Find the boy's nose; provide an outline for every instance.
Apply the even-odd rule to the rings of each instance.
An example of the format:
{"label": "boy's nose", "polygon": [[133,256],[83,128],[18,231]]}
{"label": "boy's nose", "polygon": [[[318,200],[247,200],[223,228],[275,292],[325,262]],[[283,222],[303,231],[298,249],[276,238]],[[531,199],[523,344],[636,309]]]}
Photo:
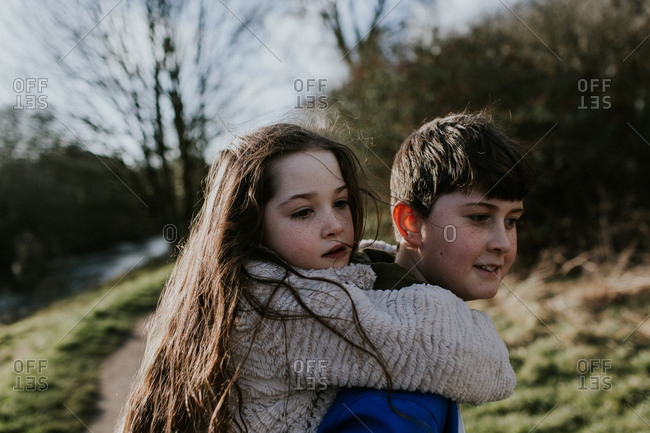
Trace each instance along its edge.
{"label": "boy's nose", "polygon": [[488,241],[487,247],[489,251],[497,251],[502,253],[506,253],[512,248],[512,244],[513,240],[505,226],[497,223],[491,232],[491,235]]}

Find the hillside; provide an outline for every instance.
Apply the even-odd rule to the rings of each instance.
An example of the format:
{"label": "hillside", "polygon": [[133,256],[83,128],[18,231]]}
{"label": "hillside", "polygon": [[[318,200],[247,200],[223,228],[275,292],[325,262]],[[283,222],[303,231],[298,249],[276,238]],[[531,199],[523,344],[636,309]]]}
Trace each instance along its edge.
{"label": "hillside", "polygon": [[510,280],[505,282],[497,296],[493,300],[476,302],[472,306],[490,313],[510,350],[511,360],[517,374],[518,384],[514,395],[506,401],[487,404],[478,408],[466,406],[462,408],[467,431],[494,432],[585,432],[595,433],[650,432],[650,287],[650,269],[646,266],[621,273],[612,268],[605,273],[594,269],[591,276],[575,280],[562,280],[539,277],[545,273],[539,269],[524,280]]}

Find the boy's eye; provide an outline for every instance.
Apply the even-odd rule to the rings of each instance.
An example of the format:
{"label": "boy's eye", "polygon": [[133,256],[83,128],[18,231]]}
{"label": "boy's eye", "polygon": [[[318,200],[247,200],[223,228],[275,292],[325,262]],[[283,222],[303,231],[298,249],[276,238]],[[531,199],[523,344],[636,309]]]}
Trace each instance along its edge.
{"label": "boy's eye", "polygon": [[515,217],[511,218],[507,218],[505,222],[506,222],[506,225],[512,228],[517,227],[520,222],[520,219]]}
{"label": "boy's eye", "polygon": [[469,215],[470,220],[474,222],[484,222],[488,220],[489,219],[489,215],[485,214],[472,214],[474,215]]}
{"label": "boy's eye", "polygon": [[313,212],[310,208],[306,208],[297,211],[292,214],[291,213],[291,218],[300,219],[304,219],[308,217]]}

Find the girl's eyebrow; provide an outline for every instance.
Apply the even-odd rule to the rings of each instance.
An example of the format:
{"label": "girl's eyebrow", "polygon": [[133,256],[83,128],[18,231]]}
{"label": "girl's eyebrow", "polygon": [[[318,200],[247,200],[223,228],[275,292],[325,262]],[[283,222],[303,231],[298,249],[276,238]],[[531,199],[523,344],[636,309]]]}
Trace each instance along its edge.
{"label": "girl's eyebrow", "polygon": [[[289,197],[286,200],[279,204],[279,208],[285,206],[293,201],[301,199],[309,200],[310,199],[317,195],[317,193],[311,192],[296,194]],[[343,185],[339,187],[333,192],[336,194],[340,193],[348,188],[347,185]]]}
{"label": "girl's eyebrow", "polygon": [[291,196],[281,203],[280,202],[279,207],[282,207],[287,205],[293,201],[301,199],[303,199],[307,200],[312,198],[315,194],[316,193],[301,193],[303,194],[299,194],[293,195]]}

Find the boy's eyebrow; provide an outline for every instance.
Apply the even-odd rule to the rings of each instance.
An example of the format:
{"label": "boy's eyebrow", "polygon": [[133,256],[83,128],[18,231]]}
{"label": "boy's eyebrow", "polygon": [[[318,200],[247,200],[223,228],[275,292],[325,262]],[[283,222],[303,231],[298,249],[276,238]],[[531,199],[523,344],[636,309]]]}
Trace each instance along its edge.
{"label": "boy's eyebrow", "polygon": [[[301,199],[305,199],[307,200],[312,198],[317,194],[312,192],[310,192],[306,193],[296,194],[289,197],[284,201],[278,205],[281,207],[285,206],[293,201]],[[347,185],[342,185],[335,190],[336,195],[337,194],[347,189],[348,189]]]}
{"label": "boy's eyebrow", "polygon": [[[462,207],[469,207],[473,208],[478,206],[482,206],[486,207],[490,209],[496,209],[499,207],[498,206],[491,203],[483,202],[484,201],[480,201],[476,202],[471,202],[463,204]],[[510,212],[524,212],[523,206],[519,208],[511,209]]]}

